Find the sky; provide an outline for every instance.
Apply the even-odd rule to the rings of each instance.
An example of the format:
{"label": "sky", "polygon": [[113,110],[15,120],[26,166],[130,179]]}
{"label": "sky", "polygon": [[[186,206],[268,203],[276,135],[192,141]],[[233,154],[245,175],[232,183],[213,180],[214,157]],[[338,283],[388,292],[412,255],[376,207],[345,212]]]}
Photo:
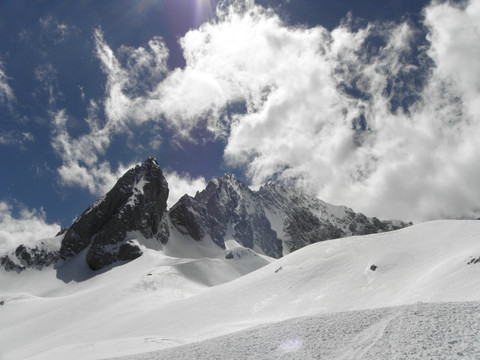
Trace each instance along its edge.
{"label": "sky", "polygon": [[479,218],[480,210],[480,76],[480,0],[461,1],[339,0],[78,0],[48,1],[4,0],[0,2],[0,224],[0,242],[50,236],[61,226],[68,226],[86,207],[108,191],[126,170],[150,156],[156,157],[170,185],[170,207],[183,193],[195,194],[212,178],[231,171],[255,189],[269,180],[299,187],[327,202],[348,206],[369,216],[418,222],[447,218]]}

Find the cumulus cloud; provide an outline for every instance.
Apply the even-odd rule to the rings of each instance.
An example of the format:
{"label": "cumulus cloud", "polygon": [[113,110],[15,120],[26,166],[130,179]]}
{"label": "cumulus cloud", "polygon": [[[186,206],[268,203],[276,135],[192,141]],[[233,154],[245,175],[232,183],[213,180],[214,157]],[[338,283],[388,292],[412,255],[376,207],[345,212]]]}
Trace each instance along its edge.
{"label": "cumulus cloud", "polygon": [[[273,179],[302,186],[327,201],[345,204],[370,215],[416,220],[444,217],[471,217],[479,213],[480,189],[476,184],[480,171],[479,155],[480,111],[480,64],[480,0],[472,0],[461,7],[445,2],[433,2],[424,11],[424,28],[419,29],[412,23],[373,23],[361,28],[351,25],[348,19],[331,32],[320,26],[310,28],[288,26],[273,12],[249,2],[249,6],[232,5],[217,9],[217,18],[186,34],[180,41],[186,61],[185,68],[168,71],[166,64],[168,51],[160,38],[154,38],[147,46],[136,49],[124,47],[115,52],[109,47],[100,30],[95,33],[96,51],[107,77],[105,108],[106,122],[101,126],[92,120],[92,131],[79,139],[70,139],[62,121],[56,121],[55,144],[57,151],[74,155],[64,158],[63,180],[68,179],[69,171],[79,166],[76,179],[83,179],[82,184],[108,183],[103,174],[110,174],[107,164],[99,161],[113,135],[139,125],[161,123],[171,129],[182,141],[195,141],[191,131],[201,125],[226,142],[224,158],[229,165],[245,169],[253,186]],[[242,111],[235,111],[235,104],[241,104]],[[95,185],[89,186],[90,191],[97,191]],[[151,142],[158,148],[158,141]]]}
{"label": "cumulus cloud", "polygon": [[[182,92],[185,102],[194,104],[186,111],[179,113],[175,106],[163,108],[169,118],[181,117],[184,122],[212,111],[208,124],[212,131],[220,133],[227,131],[228,140],[224,157],[231,166],[246,167],[252,183],[256,185],[273,178],[303,186],[328,201],[346,204],[372,215],[418,220],[442,217],[474,216],[479,210],[480,191],[475,182],[480,172],[476,159],[480,154],[478,142],[479,120],[478,108],[479,84],[478,67],[480,2],[476,0],[461,8],[445,3],[434,3],[424,10],[430,45],[417,43],[423,33],[408,22],[397,24],[369,24],[366,28],[355,29],[346,22],[330,33],[323,28],[298,28],[287,26],[274,14],[258,7],[245,12],[229,9],[221,18],[187,34],[182,40],[188,67],[174,75],[177,81],[170,83],[173,91],[164,91],[171,96],[185,80],[193,90],[197,86],[206,89],[198,105],[188,92]],[[247,112],[220,117],[227,103],[246,101]],[[175,104],[166,96],[165,104]]]}
{"label": "cumulus cloud", "polygon": [[167,207],[170,208],[184,195],[187,194],[191,196],[195,195],[197,191],[202,191],[206,186],[206,182],[203,177],[193,178],[187,175],[181,175],[176,172],[165,172],[164,175],[166,179],[169,186],[169,197],[167,203]]}
{"label": "cumulus cloud", "polygon": [[46,220],[46,216],[43,209],[29,209],[21,207],[18,217],[12,214],[13,207],[5,201],[0,201],[0,249],[5,250],[12,250],[21,244],[33,246],[41,239],[50,238],[54,237],[56,233],[60,230],[60,226],[56,224],[49,224]]}

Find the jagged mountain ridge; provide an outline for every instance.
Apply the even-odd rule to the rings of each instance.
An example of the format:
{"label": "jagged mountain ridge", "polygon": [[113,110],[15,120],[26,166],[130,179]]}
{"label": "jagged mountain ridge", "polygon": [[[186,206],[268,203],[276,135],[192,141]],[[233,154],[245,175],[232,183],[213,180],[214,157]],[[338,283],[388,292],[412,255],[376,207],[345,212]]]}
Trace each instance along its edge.
{"label": "jagged mountain ridge", "polygon": [[0,258],[0,264],[7,270],[22,271],[25,267],[44,266],[82,254],[91,270],[98,270],[117,262],[134,260],[142,254],[141,246],[129,234],[139,232],[145,238],[154,240],[165,245],[170,239],[170,233],[173,228],[193,241],[215,244],[219,249],[226,249],[226,242],[234,240],[244,247],[277,258],[315,242],[353,235],[361,235],[399,229],[410,224],[398,221],[381,221],[376,218],[369,218],[344,206],[334,206],[294,189],[271,183],[265,185],[257,191],[253,191],[233,174],[227,174],[208,183],[205,189],[194,196],[185,195],[167,212],[168,185],[156,160],[151,157],[141,164],[129,170],[106,195],[87,208],[64,233],[59,250],[52,251],[29,249],[22,245],[12,254]]}
{"label": "jagged mountain ridge", "polygon": [[271,257],[278,258],[282,256],[282,245],[280,240],[271,225],[256,194],[232,174],[226,174],[220,178],[212,180],[203,191],[192,197],[185,195],[170,209],[170,217],[173,225],[182,233],[190,236],[197,241],[211,240],[220,247],[225,248],[225,241],[232,238],[245,247],[260,251]]}
{"label": "jagged mountain ridge", "polygon": [[278,184],[270,183],[263,186],[257,191],[253,191],[232,174],[226,174],[220,178],[212,180],[205,189],[194,197],[186,195],[169,211],[172,223],[183,233],[198,241],[210,239],[220,246],[225,248],[225,240],[232,238],[247,248],[260,250],[269,256],[277,258],[310,244],[326,240],[354,235],[362,235],[399,229],[410,225],[400,221],[381,221],[375,217],[369,218],[361,213],[356,213],[348,207],[331,205],[316,198],[305,194],[297,189],[287,188]]}

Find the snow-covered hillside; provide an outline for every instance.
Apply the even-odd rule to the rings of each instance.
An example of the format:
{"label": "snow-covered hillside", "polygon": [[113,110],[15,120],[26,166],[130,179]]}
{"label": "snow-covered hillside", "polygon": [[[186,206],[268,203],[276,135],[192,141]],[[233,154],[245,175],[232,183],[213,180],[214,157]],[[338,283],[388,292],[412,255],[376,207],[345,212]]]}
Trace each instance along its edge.
{"label": "snow-covered hillside", "polygon": [[[436,221],[417,225],[393,232],[334,240],[313,244],[275,261],[257,254],[230,241],[231,249],[209,258],[201,257],[201,251],[218,251],[218,247],[209,249],[198,249],[197,258],[180,257],[190,244],[180,233],[170,234],[179,241],[170,241],[160,251],[143,247],[144,255],[122,266],[118,266],[90,278],[91,271],[84,262],[75,263],[80,257],[74,258],[57,269],[49,267],[39,271],[28,269],[20,273],[0,271],[0,332],[0,358],[5,359],[98,359],[131,355],[202,341],[252,328],[252,336],[238,335],[248,344],[257,346],[280,326],[278,322],[291,319],[306,335],[315,321],[315,328],[321,329],[323,321],[329,329],[335,328],[335,320],[346,316],[337,313],[354,311],[351,319],[363,319],[365,326],[351,324],[354,329],[333,343],[336,358],[362,358],[350,356],[358,344],[366,349],[372,341],[380,341],[390,321],[412,323],[415,309],[364,311],[408,304],[454,302],[446,313],[458,312],[458,316],[436,321],[428,315],[436,312],[436,307],[419,307],[431,332],[412,333],[416,342],[432,347],[445,336],[430,336],[436,325],[452,326],[452,346],[478,346],[478,341],[469,334],[478,327],[478,303],[480,296],[480,234],[480,221]],[[301,338],[285,339],[286,358],[296,358],[295,352],[308,356]],[[403,332],[398,341],[408,341],[409,332]],[[349,321],[339,322],[340,329],[347,329]],[[353,349],[350,353],[336,352],[349,346]],[[273,338],[264,340],[265,346],[271,346]],[[255,332],[255,326],[264,326],[261,331]],[[81,266],[85,276],[78,276]],[[459,302],[475,302],[468,305]],[[470,357],[472,352],[464,351]]]}

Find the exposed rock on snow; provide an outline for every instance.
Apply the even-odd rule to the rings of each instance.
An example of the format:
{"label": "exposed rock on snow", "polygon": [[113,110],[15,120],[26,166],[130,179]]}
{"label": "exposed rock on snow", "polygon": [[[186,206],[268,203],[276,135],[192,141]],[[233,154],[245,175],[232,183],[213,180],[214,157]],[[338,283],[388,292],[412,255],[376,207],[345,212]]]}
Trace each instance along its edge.
{"label": "exposed rock on snow", "polygon": [[[285,249],[284,254],[300,249],[307,245],[321,241],[355,235],[364,235],[396,230],[413,224],[400,221],[381,221],[375,217],[369,218],[361,213],[356,213],[348,207],[329,204],[315,197],[303,193],[295,189],[290,189],[278,184],[269,183],[262,187],[256,195],[269,217],[275,219],[281,219],[281,225],[274,228],[281,238]],[[271,220],[274,224],[279,221]]]}
{"label": "exposed rock on snow", "polygon": [[193,198],[187,195],[181,198],[177,204],[172,207],[170,215],[173,224],[181,232],[199,241],[209,237],[221,248],[225,248],[225,241],[228,234],[228,228],[230,223],[232,228],[232,237],[243,246],[252,249],[256,246],[269,256],[279,258],[282,254],[282,245],[265,214],[261,205],[257,200],[254,192],[232,174],[226,174],[220,178],[211,181],[203,191],[199,193]]}
{"label": "exposed rock on snow", "polygon": [[234,248],[236,249],[228,250],[225,255],[225,259],[241,259],[247,257],[253,257],[258,256],[256,253],[251,250],[247,248]]}
{"label": "exposed rock on snow", "polygon": [[222,177],[211,181],[204,190],[193,197],[186,195],[171,209],[170,214],[173,225],[182,233],[188,235],[198,241],[211,238],[219,247],[225,248],[225,243],[230,237],[249,249],[259,249],[268,256],[277,258],[310,244],[326,240],[354,235],[362,235],[395,230],[411,225],[400,221],[381,221],[376,218],[368,218],[364,215],[344,206],[334,206],[294,189],[288,189],[278,184],[267,184],[258,191],[253,191],[232,174],[227,174]]}
{"label": "exposed rock on snow", "polygon": [[28,247],[24,245],[18,246],[15,251],[1,257],[0,258],[0,266],[4,267],[6,271],[13,271],[20,272],[30,267],[40,268],[54,264],[60,259],[59,251],[51,249],[49,246],[42,241],[40,241],[39,245],[32,247]]}
{"label": "exposed rock on snow", "polygon": [[86,258],[88,266],[93,270],[97,270],[120,260],[133,260],[142,254],[139,247],[126,239],[128,231],[140,231],[145,238],[154,238],[163,243],[167,243],[169,233],[165,218],[168,193],[168,185],[155,159],[150,157],[143,163],[128,171],[104,197],[88,208],[72,225],[66,232],[60,251],[61,256],[65,258],[76,255],[88,247]]}
{"label": "exposed rock on snow", "polygon": [[142,255],[141,247],[128,234],[136,232],[157,250],[169,241],[171,225],[188,239],[200,242],[200,246],[227,249],[226,243],[233,241],[244,247],[269,257],[278,258],[312,243],[342,237],[375,233],[398,229],[410,225],[400,221],[381,221],[376,218],[369,218],[344,206],[334,206],[294,189],[288,189],[278,184],[267,184],[258,191],[253,191],[233,174],[226,174],[220,178],[212,180],[203,191],[192,197],[185,195],[167,212],[168,185],[158,164],[154,158],[149,159],[125,173],[105,196],[87,208],[79,218],[68,228],[64,228],[56,235],[63,238],[59,251],[46,248],[28,248],[22,245],[15,251],[0,258],[0,263],[6,270],[19,272],[28,267],[42,267],[55,263],[60,259],[67,259],[83,252],[90,270],[99,270],[118,261],[130,261]]}
{"label": "exposed rock on snow", "polygon": [[0,266],[5,267],[3,268],[7,271],[13,271],[20,272],[26,269],[26,267],[15,263],[8,255],[3,255],[5,256],[0,257]]}
{"label": "exposed rock on snow", "polygon": [[474,264],[480,263],[480,257],[476,258],[474,258],[472,257],[468,262],[467,264],[469,265]]}
{"label": "exposed rock on snow", "polygon": [[26,247],[25,245],[19,245],[15,251],[15,256],[19,259],[29,267],[36,266],[48,266],[58,261],[59,259],[59,251],[48,251],[50,250],[39,248],[37,245],[33,248]]}

